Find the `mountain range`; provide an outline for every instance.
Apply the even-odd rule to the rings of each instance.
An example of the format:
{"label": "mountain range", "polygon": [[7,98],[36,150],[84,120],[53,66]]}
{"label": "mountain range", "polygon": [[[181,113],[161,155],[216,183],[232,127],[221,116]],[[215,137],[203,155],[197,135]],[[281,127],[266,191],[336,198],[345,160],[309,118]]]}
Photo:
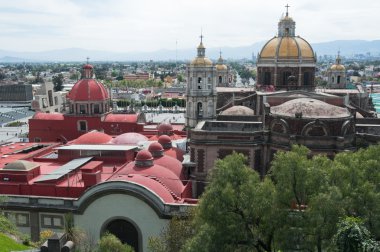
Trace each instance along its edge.
{"label": "mountain range", "polygon": [[[166,49],[149,52],[117,52],[94,50],[90,50],[79,48],[70,48],[58,50],[54,50],[35,52],[20,52],[0,50],[0,62],[34,62],[51,61],[55,62],[80,61],[85,61],[87,56],[92,61],[122,61],[171,60],[183,60],[188,61],[196,56],[196,47],[190,49],[170,50]],[[355,54],[364,54],[369,53],[372,55],[380,55],[380,40],[367,41],[365,40],[337,40],[328,42],[316,43],[311,44],[318,56],[325,55],[336,55],[339,49],[342,56],[351,56]],[[225,59],[233,59],[252,58],[252,52],[256,55],[261,49],[266,41],[261,41],[247,46],[214,48],[207,48],[206,55],[212,59],[218,59],[220,49]]]}

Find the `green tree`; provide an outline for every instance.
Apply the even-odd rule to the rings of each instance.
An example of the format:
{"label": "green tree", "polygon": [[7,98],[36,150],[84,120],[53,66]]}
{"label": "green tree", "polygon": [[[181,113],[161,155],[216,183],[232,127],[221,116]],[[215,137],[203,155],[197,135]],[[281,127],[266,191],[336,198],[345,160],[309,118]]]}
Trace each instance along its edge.
{"label": "green tree", "polygon": [[338,223],[338,231],[335,237],[337,249],[342,252],[369,252],[371,251],[376,252],[380,251],[380,244],[372,239],[372,235],[363,224],[363,222],[358,218],[351,217],[347,217]]}
{"label": "green tree", "polygon": [[295,249],[324,251],[331,246],[331,238],[336,232],[336,224],[344,212],[341,203],[341,194],[337,188],[330,186],[329,179],[329,173],[333,166],[333,162],[324,156],[315,156],[309,159],[310,151],[305,147],[296,145],[292,147],[292,151],[277,153],[272,163],[271,171],[271,175],[276,187],[277,197],[276,203],[279,210],[279,219],[282,220],[277,231],[277,243],[282,249],[289,250]]}
{"label": "green tree", "polygon": [[273,222],[274,188],[272,183],[268,178],[261,181],[258,173],[245,165],[247,160],[242,154],[233,153],[222,160],[218,160],[210,175],[210,183],[207,187],[200,201],[195,217],[195,234],[186,244],[184,251],[271,251],[275,223]]}
{"label": "green tree", "polygon": [[134,250],[132,247],[126,244],[122,244],[122,243],[117,237],[112,234],[108,233],[107,233],[103,235],[99,241],[98,246],[98,251],[101,252],[133,252]]}
{"label": "green tree", "polygon": [[53,76],[52,80],[54,85],[54,91],[62,91],[63,87],[63,83],[64,77],[60,72],[60,74]]}

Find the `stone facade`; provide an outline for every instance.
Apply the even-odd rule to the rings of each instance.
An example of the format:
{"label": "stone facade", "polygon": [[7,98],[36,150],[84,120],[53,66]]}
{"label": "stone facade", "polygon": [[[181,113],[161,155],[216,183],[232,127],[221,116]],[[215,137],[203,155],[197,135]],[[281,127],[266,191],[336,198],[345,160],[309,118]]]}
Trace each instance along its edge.
{"label": "stone facade", "polygon": [[214,64],[205,55],[205,48],[201,39],[201,42],[197,49],[197,56],[187,67],[187,81],[186,98],[187,108],[185,117],[186,121],[186,126],[190,128],[194,128],[200,120],[210,120],[215,119],[216,113],[216,104],[217,96],[216,89],[217,73]]}

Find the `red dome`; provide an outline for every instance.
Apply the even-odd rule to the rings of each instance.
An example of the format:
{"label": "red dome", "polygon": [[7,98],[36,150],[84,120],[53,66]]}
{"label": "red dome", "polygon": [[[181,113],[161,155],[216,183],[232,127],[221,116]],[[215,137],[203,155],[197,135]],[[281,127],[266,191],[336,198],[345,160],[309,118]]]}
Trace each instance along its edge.
{"label": "red dome", "polygon": [[171,124],[165,123],[163,123],[159,125],[157,129],[159,133],[162,132],[160,133],[165,132],[172,132],[173,130],[173,128]]}
{"label": "red dome", "polygon": [[130,133],[125,133],[118,136],[111,140],[111,143],[116,144],[133,145],[137,145],[138,143],[139,142],[144,141],[148,141],[148,138],[145,136],[141,134],[133,132],[128,132]]}
{"label": "red dome", "polygon": [[105,87],[99,82],[94,79],[81,79],[76,83],[68,94],[67,96],[70,100],[75,101],[103,101],[109,99],[109,95]]}
{"label": "red dome", "polygon": [[166,135],[162,135],[158,138],[158,142],[163,146],[168,145],[166,144],[171,144],[171,142],[172,142],[170,137]]}
{"label": "red dome", "polygon": [[[158,181],[165,186],[176,195],[180,197],[184,189],[182,182],[179,177],[171,171],[165,167],[156,164],[147,168],[142,168],[135,165],[135,162],[131,162],[117,174],[122,175],[128,175],[137,174],[142,175],[149,176],[153,178]],[[143,153],[150,152],[144,150],[137,153],[145,152]]]}
{"label": "red dome", "polygon": [[83,69],[93,69],[93,66],[89,64],[87,64],[83,66]]}
{"label": "red dome", "polygon": [[73,144],[104,144],[109,142],[112,138],[112,137],[104,133],[96,131],[91,131],[81,136],[75,140],[74,140]]}
{"label": "red dome", "polygon": [[163,151],[164,150],[162,145],[160,143],[156,142],[150,144],[148,149],[150,153],[151,152],[152,154],[152,152],[156,152]]}
{"label": "red dome", "polygon": [[51,113],[37,112],[33,117],[33,119],[46,120],[64,120],[64,118],[63,114],[59,113]]}
{"label": "red dome", "polygon": [[153,160],[152,154],[147,150],[142,150],[138,152],[135,159],[137,161],[144,161]]}
{"label": "red dome", "polygon": [[182,180],[186,179],[185,178],[182,170],[183,168],[181,161],[180,161],[177,159],[168,155],[163,155],[163,156],[155,158],[153,163],[164,167],[168,169],[172,172],[178,177]]}

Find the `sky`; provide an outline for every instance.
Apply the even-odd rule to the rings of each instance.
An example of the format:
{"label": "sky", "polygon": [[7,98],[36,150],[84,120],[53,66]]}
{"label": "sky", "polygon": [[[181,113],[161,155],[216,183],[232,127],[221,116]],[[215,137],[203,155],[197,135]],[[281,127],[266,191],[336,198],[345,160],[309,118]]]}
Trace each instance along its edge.
{"label": "sky", "polygon": [[247,46],[256,42],[265,41],[276,35],[278,19],[286,12],[285,4],[290,4],[289,14],[296,22],[296,33],[312,43],[339,40],[359,39],[368,40],[380,39],[378,24],[380,24],[380,1],[375,0],[266,0],[80,0],[0,0],[0,50],[6,50],[22,52],[75,48],[119,52],[146,52],[164,49],[186,49],[195,47],[199,44],[201,29],[204,36],[204,43],[207,48]]}

